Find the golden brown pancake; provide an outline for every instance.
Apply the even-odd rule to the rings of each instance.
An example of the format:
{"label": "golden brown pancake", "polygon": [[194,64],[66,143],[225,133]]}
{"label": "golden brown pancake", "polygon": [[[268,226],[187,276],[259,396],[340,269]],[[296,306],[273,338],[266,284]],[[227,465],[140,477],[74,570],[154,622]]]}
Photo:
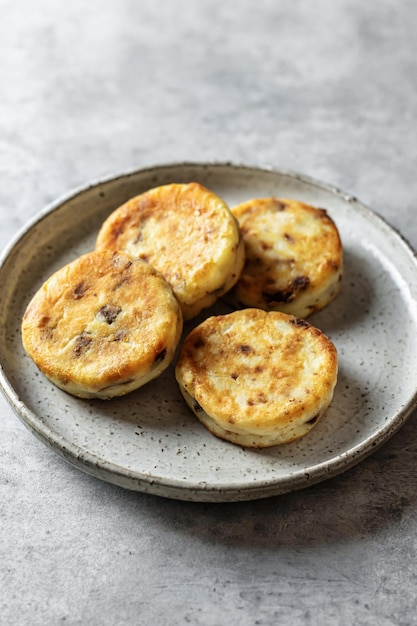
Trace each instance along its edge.
{"label": "golden brown pancake", "polygon": [[301,319],[279,312],[266,312],[260,309],[244,309],[225,315],[209,317],[194,329],[186,338],[182,346],[176,367],[176,377],[185,400],[197,417],[214,435],[234,443],[249,447],[266,447],[289,442],[303,436],[311,430],[327,409],[332,399],[337,379],[338,360],[335,346],[321,331]]}
{"label": "golden brown pancake", "polygon": [[244,245],[240,235],[238,225],[227,204],[215,194],[198,183],[162,185],[133,198],[113,212],[102,225],[97,238],[96,249],[119,250],[146,261],[159,270],[170,284],[181,306],[184,319],[190,319],[212,304],[236,283],[244,263]]}
{"label": "golden brown pancake", "polygon": [[84,398],[108,398],[123,395],[141,386],[160,374],[173,359],[182,331],[182,316],[180,308],[170,286],[159,272],[143,261],[112,251],[100,251],[85,254],[54,273],[41,287],[28,305],[22,323],[22,339],[25,350],[44,374],[57,386],[74,395]]}
{"label": "golden brown pancake", "polygon": [[342,277],[343,259],[342,243],[336,225],[325,210],[313,207],[294,200],[271,197],[251,200],[230,209],[238,220],[245,244],[246,263],[239,280],[231,292],[227,295],[227,299],[238,307],[257,307],[267,310],[277,310],[304,318],[327,305],[339,292]]}

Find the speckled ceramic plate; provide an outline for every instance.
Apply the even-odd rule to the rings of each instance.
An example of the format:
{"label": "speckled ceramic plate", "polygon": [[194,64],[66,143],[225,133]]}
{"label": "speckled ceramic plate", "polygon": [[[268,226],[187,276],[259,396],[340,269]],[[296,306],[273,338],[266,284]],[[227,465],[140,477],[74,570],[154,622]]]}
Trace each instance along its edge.
{"label": "speckled ceramic plate", "polygon": [[[294,173],[226,164],[177,164],[146,169],[94,184],[56,202],[28,225],[3,254],[0,267],[1,300],[0,305],[0,384],[6,397],[26,426],[45,443],[76,467],[99,478],[128,488],[178,499],[202,501],[236,501],[271,496],[298,489],[336,475],[363,459],[395,433],[416,406],[417,372],[417,269],[415,256],[405,241],[381,218],[353,198],[335,189]],[[263,450],[246,449],[215,438],[197,421],[182,399],[171,368],[158,379],[126,397],[105,402],[79,400],[59,390],[44,378],[22,351],[19,322],[30,297],[53,271],[93,247],[98,228],[107,215],[128,198],[160,183],[198,181],[212,189],[232,205],[253,197],[274,195],[295,198],[327,209],[339,227],[345,249],[345,272],[342,292],[327,308],[308,319],[330,337],[338,348],[340,372],[333,403],[323,419],[306,437],[297,442]],[[209,312],[222,312],[221,304]]]}

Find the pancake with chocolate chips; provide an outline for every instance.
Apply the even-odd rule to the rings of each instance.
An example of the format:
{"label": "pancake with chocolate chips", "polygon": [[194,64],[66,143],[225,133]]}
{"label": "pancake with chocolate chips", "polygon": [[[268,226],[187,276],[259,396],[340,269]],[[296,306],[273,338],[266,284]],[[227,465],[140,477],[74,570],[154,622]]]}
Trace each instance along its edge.
{"label": "pancake with chocolate chips", "polygon": [[86,253],[54,273],[40,288],[27,307],[22,323],[22,339],[25,350],[42,372],[57,386],[74,395],[84,398],[109,398],[126,394],[155,378],[169,365],[177,348],[182,330],[182,313],[171,288],[160,273],[147,263],[124,254],[110,251]]}
{"label": "pancake with chocolate chips", "polygon": [[320,419],[330,405],[337,380],[338,360],[335,346],[322,332],[304,320],[279,312],[266,312],[260,309],[243,309],[226,315],[209,317],[193,330],[184,340],[176,367],[176,378],[185,400],[200,421],[216,436],[242,446],[262,448],[286,443],[306,435]]}
{"label": "pancake with chocolate chips", "polygon": [[113,212],[102,225],[97,238],[96,249],[120,250],[147,261],[162,273],[171,286],[181,306],[185,320],[195,316],[203,309],[210,306],[235,284],[244,265],[244,245],[240,235],[237,220],[233,217],[227,204],[215,194],[198,183],[170,184],[154,188],[133,198]]}
{"label": "pancake with chocolate chips", "polygon": [[232,291],[226,298],[237,307],[257,307],[267,310],[277,310],[304,318],[312,313],[325,307],[339,292],[342,277],[343,255],[341,239],[337,227],[326,211],[291,199],[279,199],[272,197],[251,200],[232,208],[233,215],[238,219],[246,250],[246,263],[239,280]]}

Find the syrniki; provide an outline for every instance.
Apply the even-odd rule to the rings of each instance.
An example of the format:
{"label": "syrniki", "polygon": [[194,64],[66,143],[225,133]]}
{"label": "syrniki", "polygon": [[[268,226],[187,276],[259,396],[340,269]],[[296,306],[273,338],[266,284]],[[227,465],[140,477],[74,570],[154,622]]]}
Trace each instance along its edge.
{"label": "syrniki", "polygon": [[147,263],[124,254],[110,251],[86,253],[54,273],[39,289],[27,307],[22,323],[22,339],[25,350],[44,374],[59,387],[72,394],[84,398],[109,398],[126,394],[138,388],[159,375],[172,361],[181,336],[183,322],[180,308],[170,286],[159,272]]}
{"label": "syrniki", "polygon": [[185,400],[197,417],[214,435],[234,443],[249,447],[265,447],[283,444],[302,437],[312,429],[330,405],[337,380],[338,363],[336,350],[332,342],[320,330],[293,316],[278,312],[266,312],[260,309],[245,309],[225,315],[208,317],[185,338],[176,367],[176,377]]}
{"label": "syrniki", "polygon": [[244,246],[237,223],[226,203],[214,193],[197,183],[179,184],[173,183],[151,189],[133,198],[110,214],[102,226],[97,237],[96,249],[121,250],[146,261],[160,271],[172,287],[182,309],[184,320],[195,316],[203,309],[211,305],[236,283],[244,263]]}
{"label": "syrniki", "polygon": [[327,305],[339,291],[341,283],[343,266],[343,256],[342,245],[338,229],[326,210],[313,207],[294,200],[271,197],[250,200],[230,209],[238,220],[245,244],[246,262],[239,280],[227,297],[237,307],[257,307],[267,310],[277,310],[304,318]]}

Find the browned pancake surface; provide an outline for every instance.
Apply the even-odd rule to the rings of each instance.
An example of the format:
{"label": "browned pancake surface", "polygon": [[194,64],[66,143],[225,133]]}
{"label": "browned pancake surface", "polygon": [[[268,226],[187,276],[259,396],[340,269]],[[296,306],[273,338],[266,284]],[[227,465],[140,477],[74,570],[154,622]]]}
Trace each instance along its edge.
{"label": "browned pancake surface", "polygon": [[76,396],[106,398],[128,393],[157,376],[172,361],[182,330],[182,314],[170,286],[156,270],[143,261],[110,251],[99,251],[83,255],[59,270],[44,283],[29,303],[22,322],[22,340],[26,351],[42,372],[58,386]]}
{"label": "browned pancake surface", "polygon": [[232,212],[238,220],[245,244],[246,263],[239,280],[230,294],[230,299],[236,306],[257,307],[267,310],[278,310],[304,318],[327,305],[339,293],[343,267],[343,253],[341,240],[337,227],[326,211],[294,200],[271,197],[251,200],[232,208]]}
{"label": "browned pancake surface", "polygon": [[244,263],[244,249],[237,223],[226,203],[215,194],[198,183],[180,184],[175,183],[154,188],[133,198],[113,212],[102,225],[97,238],[96,249],[120,250],[148,262],[161,272],[172,287],[181,305],[184,318],[189,319],[215,302],[217,298],[231,288],[238,278]]}
{"label": "browned pancake surface", "polygon": [[277,312],[268,312],[258,309],[244,309],[227,315],[210,317],[194,329],[184,341],[176,367],[176,377],[186,401],[199,419],[209,430],[220,437],[245,446],[264,447],[287,442],[305,435],[318,421],[330,404],[337,378],[337,354],[334,345],[320,330],[293,316]]}

